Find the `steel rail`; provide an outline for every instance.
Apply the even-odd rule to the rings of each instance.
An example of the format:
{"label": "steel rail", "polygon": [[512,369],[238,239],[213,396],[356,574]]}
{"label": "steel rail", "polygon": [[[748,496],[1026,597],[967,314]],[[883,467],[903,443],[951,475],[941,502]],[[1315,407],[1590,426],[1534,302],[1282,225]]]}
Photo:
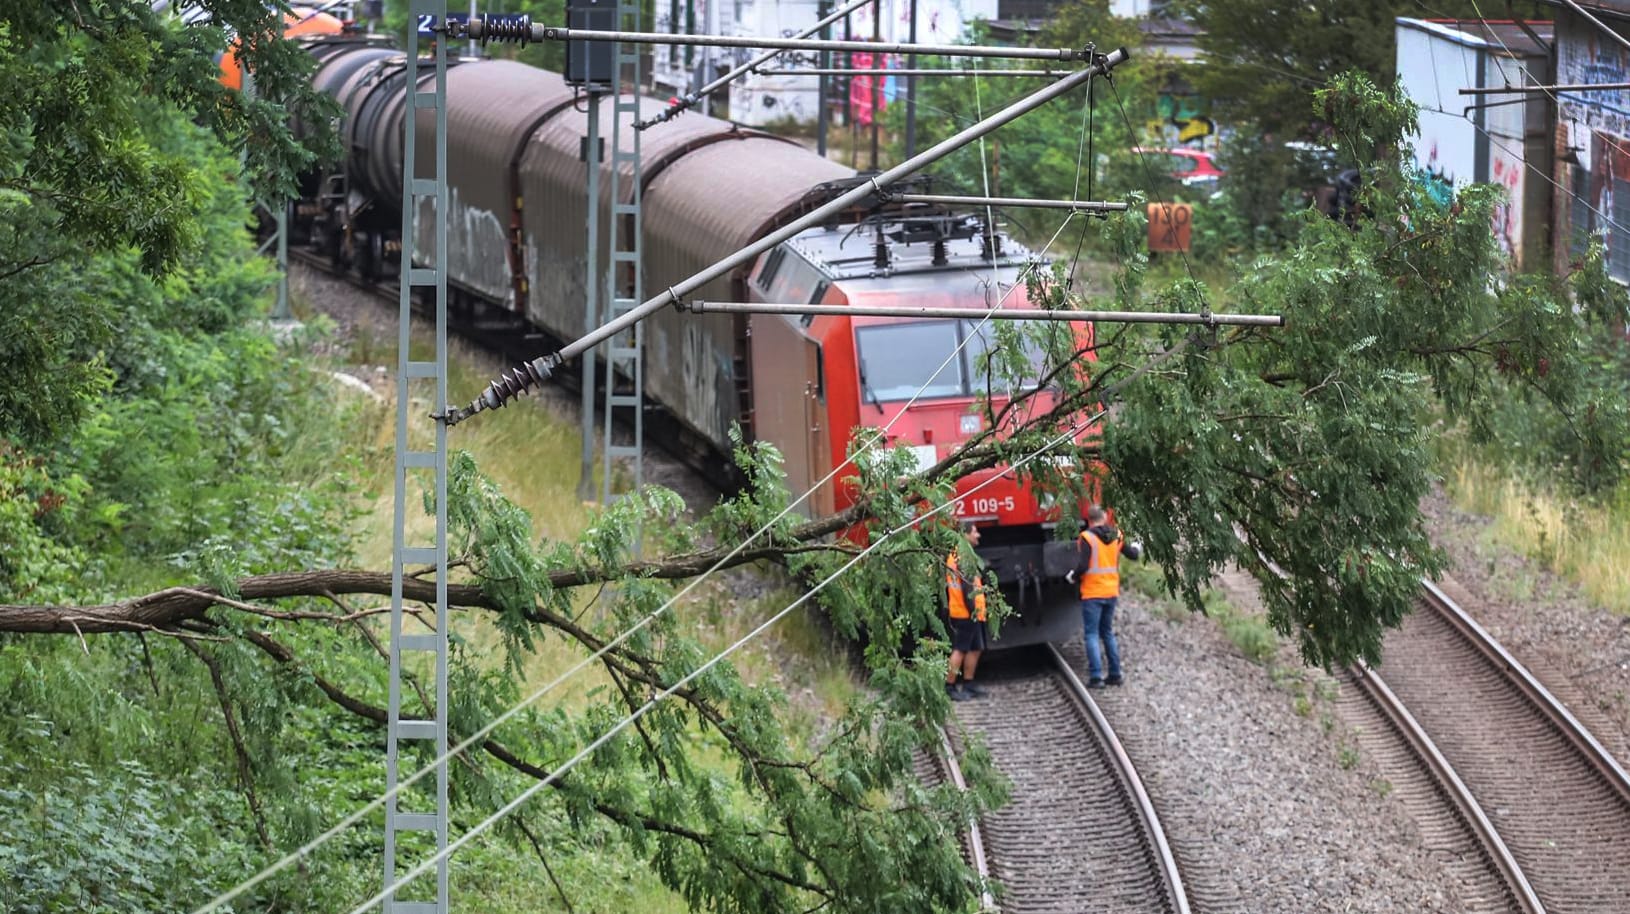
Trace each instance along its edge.
{"label": "steel rail", "polygon": [[[981,911],[994,913],[1000,911],[989,888],[991,881],[989,863],[984,847],[980,824],[977,816],[970,816],[968,823],[968,845],[974,868],[979,878],[981,887]],[[966,793],[968,789],[948,734],[944,727],[936,725],[936,730],[940,738],[941,750],[939,760],[952,784],[960,793]]]}
{"label": "steel rail", "polygon": [[[678,98],[659,114],[634,124],[636,130],[643,130],[660,123],[668,121],[692,107],[700,100],[747,72],[758,72],[756,67],[782,54],[782,49],[775,49],[759,54],[747,62],[739,65],[707,84]],[[819,20],[812,26],[795,34],[793,38],[807,38],[865,5],[882,0],[854,0]]]}
{"label": "steel rail", "polygon": [[1455,769],[1409,711],[1377,672],[1362,663],[1354,665],[1355,678],[1366,694],[1402,737],[1438,784],[1460,817],[1468,826],[1480,844],[1487,859],[1499,870],[1509,892],[1525,914],[1545,914],[1545,909],[1515,857]]}
{"label": "steel rail", "polygon": [[1052,84],[1027,95],[996,114],[965,129],[912,158],[860,183],[846,192],[739,249],[557,351],[526,362],[489,383],[485,391],[468,405],[434,416],[449,427],[481,411],[500,408],[523,391],[549,378],[562,363],[669,305],[684,300],[684,296],[805,230],[880,192],[898,180],[916,172],[989,133],[1123,63],[1130,56],[1124,47],[1106,55],[1096,55],[1093,63]]}
{"label": "steel rail", "polygon": [[782,303],[687,301],[676,305],[680,310],[698,313],[810,315],[830,315],[880,317],[952,318],[986,317],[991,320],[1030,321],[1176,324],[1215,325],[1282,326],[1285,320],[1281,315],[1138,312],[1025,309],[999,309],[982,316],[975,309],[923,306],[825,305]]}
{"label": "steel rail", "polygon": [[1055,644],[1048,643],[1047,650],[1072,695],[1084,710],[1114,762],[1117,773],[1123,787],[1136,806],[1162,871],[1163,882],[1167,889],[1167,901],[1174,914],[1190,914],[1190,909],[1180,870],[1152,801],[1126,751],[1079,677],[1069,665]]}
{"label": "steel rail", "polygon": [[1126,202],[1111,202],[1061,199],[998,197],[932,194],[901,193],[887,195],[888,202],[939,204],[958,206],[991,206],[1013,208],[1063,209],[1081,213],[1098,214],[1127,211],[1130,207]]}
{"label": "steel rail", "polygon": [[1433,583],[1423,579],[1426,602],[1494,666],[1502,671],[1592,765],[1607,784],[1630,805],[1630,776],[1615,758],[1573,714],[1519,661],[1452,599]]}
{"label": "steel rail", "polygon": [[528,18],[505,20],[448,21],[445,27],[450,37],[475,39],[484,42],[491,40],[539,42],[546,41],[585,41],[705,47],[912,54],[1009,59],[1087,61],[1094,52],[1089,48],[1031,48],[1004,46],[915,44],[908,42],[882,42],[758,36],[694,35],[628,31],[577,29],[531,23]]}

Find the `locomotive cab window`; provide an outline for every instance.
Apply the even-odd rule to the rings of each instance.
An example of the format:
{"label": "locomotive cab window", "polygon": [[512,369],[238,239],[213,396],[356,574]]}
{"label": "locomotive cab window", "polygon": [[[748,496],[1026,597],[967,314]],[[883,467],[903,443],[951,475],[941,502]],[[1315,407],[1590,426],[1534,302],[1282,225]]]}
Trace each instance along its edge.
{"label": "locomotive cab window", "polygon": [[[962,333],[968,341],[964,349],[967,376],[970,380],[970,393],[977,395],[985,393],[984,387],[986,374],[981,368],[980,359],[998,344],[1000,339],[994,322],[985,322],[982,327],[978,321],[963,321]],[[1042,347],[1031,337],[1016,332],[1016,328],[1012,328],[1012,335],[1024,349],[1025,360],[1028,366],[1016,389],[1009,389],[1009,393],[1034,389],[1045,370],[1046,354]],[[1049,330],[1056,332],[1061,330],[1061,326],[1053,325]],[[994,380],[1000,372],[992,370],[991,375]],[[1009,330],[1004,330],[1001,337],[1008,337]]]}
{"label": "locomotive cab window", "polygon": [[786,255],[786,248],[776,247],[767,257],[757,279],[757,284],[761,289],[768,290],[771,286],[780,267]]}
{"label": "locomotive cab window", "polygon": [[[919,321],[907,323],[876,325],[857,328],[856,335],[862,399],[866,402],[877,402],[907,400],[921,392],[922,397],[963,396],[966,390],[962,359],[950,359],[959,344],[958,321]],[[938,369],[948,358],[952,362],[942,370]]]}

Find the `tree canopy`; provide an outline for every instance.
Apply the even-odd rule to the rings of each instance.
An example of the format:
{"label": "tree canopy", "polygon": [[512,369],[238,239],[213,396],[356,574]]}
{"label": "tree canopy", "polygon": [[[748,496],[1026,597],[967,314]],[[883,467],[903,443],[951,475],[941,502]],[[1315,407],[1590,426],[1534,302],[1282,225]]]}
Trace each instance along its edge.
{"label": "tree canopy", "polygon": [[[247,186],[263,199],[285,199],[300,168],[333,148],[326,126],[332,105],[309,86],[310,56],[282,37],[282,11],[257,0],[197,0],[187,21],[141,0],[111,0],[92,4],[8,3],[0,11],[0,281],[0,424],[8,435],[41,442],[63,432],[82,416],[97,390],[111,381],[107,351],[133,314],[106,271],[113,262],[156,278],[207,272],[215,265],[197,263],[203,233],[223,230],[215,175],[241,173]],[[243,65],[254,74],[256,91],[251,97],[223,87],[215,61],[235,35]],[[140,318],[189,324],[200,318],[178,303],[172,311],[145,307]],[[208,155],[191,155],[189,123],[199,125],[221,145]],[[311,146],[296,143],[288,127],[291,114],[318,127]]]}

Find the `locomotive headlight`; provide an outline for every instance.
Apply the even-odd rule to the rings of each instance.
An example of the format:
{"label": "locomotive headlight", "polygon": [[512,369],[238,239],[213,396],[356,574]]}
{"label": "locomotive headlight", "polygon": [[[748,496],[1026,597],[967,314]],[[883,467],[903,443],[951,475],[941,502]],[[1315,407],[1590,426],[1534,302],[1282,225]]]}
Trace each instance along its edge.
{"label": "locomotive headlight", "polygon": [[1052,509],[1057,505],[1058,499],[1057,494],[1053,492],[1045,492],[1037,494],[1037,504],[1041,511],[1048,511]]}

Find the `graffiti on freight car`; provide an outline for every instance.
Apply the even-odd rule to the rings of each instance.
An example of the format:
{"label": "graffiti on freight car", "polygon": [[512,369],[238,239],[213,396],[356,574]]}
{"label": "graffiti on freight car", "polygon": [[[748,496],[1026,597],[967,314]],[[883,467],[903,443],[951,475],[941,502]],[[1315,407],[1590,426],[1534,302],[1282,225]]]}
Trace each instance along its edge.
{"label": "graffiti on freight car", "polygon": [[714,428],[717,424],[719,405],[718,382],[719,373],[710,350],[710,335],[701,321],[687,321],[683,326],[683,337],[681,345],[681,375],[683,379],[685,400],[681,405],[685,417],[698,428]]}
{"label": "graffiti on freight car", "polygon": [[[461,201],[458,184],[448,183],[449,217],[446,224],[449,250],[459,253],[466,262],[452,265],[462,280],[480,292],[513,308],[515,299],[509,256],[509,235],[504,222],[493,212]],[[434,197],[419,197],[416,222],[416,251],[431,252],[436,250],[434,234]]]}

